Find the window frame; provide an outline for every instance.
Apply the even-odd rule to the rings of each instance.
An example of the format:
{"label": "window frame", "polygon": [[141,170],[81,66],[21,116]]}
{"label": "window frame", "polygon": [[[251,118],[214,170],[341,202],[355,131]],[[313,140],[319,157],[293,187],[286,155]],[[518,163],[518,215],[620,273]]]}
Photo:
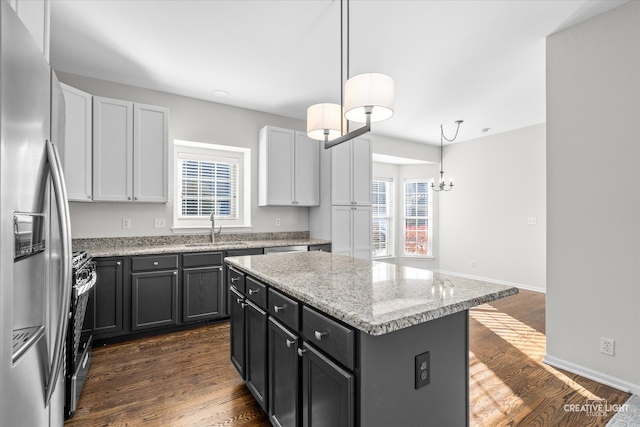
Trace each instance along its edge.
{"label": "window frame", "polygon": [[[402,205],[402,243],[402,257],[407,258],[434,259],[433,258],[433,191],[430,185],[430,180],[426,178],[411,178],[403,180],[403,185],[402,190],[403,194]],[[427,223],[427,253],[423,255],[419,254],[406,253],[407,243],[407,219],[426,219]],[[411,217],[406,216],[407,184],[416,183],[425,184],[427,188],[427,216],[409,216]]]}
{"label": "window frame", "polygon": [[[372,216],[371,220],[372,228],[372,259],[379,259],[394,258],[395,254],[395,220],[395,180],[391,177],[374,177],[372,180]],[[388,190],[387,193],[387,217],[378,217],[374,216],[374,210],[373,183],[377,181],[385,182]],[[373,229],[376,219],[380,219],[387,220],[387,239],[386,244],[387,254],[376,256],[374,254],[375,249],[373,239],[374,231]]]}
{"label": "window frame", "polygon": [[213,162],[228,159],[237,162],[237,178],[236,219],[215,216],[216,229],[219,226],[227,230],[251,228],[251,150],[246,148],[182,140],[174,140],[174,179],[175,189],[173,198],[174,208],[173,231],[178,233],[183,232],[188,233],[196,229],[211,229],[211,223],[209,216],[191,217],[182,216],[181,195],[181,175],[180,160],[189,159],[200,161],[209,161]]}

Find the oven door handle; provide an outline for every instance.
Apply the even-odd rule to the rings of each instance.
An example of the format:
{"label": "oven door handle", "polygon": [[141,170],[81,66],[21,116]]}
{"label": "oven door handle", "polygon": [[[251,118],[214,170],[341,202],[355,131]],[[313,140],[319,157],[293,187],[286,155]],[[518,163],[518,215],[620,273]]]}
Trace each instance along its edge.
{"label": "oven door handle", "polygon": [[78,287],[77,292],[78,296],[83,294],[89,291],[93,288],[97,281],[97,274],[94,270],[91,273],[91,279],[87,281],[82,285]]}
{"label": "oven door handle", "polygon": [[64,177],[58,151],[51,141],[46,141],[47,159],[52,179],[52,186],[55,196],[59,223],[61,254],[61,272],[60,276],[61,300],[59,304],[59,312],[57,318],[53,357],[49,371],[49,377],[45,385],[46,394],[45,407],[49,405],[56,386],[63,358],[64,343],[67,332],[72,286],[71,268],[72,256],[70,219],[69,208]]}

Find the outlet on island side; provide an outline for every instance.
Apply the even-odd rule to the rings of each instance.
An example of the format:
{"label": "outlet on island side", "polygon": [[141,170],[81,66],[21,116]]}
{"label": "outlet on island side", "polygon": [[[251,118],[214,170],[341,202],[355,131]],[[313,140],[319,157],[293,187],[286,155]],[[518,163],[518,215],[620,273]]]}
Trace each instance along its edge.
{"label": "outlet on island side", "polygon": [[425,386],[430,383],[430,352],[427,351],[415,357],[415,388],[416,390]]}

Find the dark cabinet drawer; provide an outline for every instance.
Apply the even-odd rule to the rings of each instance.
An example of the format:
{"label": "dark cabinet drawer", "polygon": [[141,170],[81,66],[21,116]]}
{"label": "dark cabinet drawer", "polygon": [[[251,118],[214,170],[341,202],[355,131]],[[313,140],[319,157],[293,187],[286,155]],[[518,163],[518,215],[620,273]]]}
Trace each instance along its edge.
{"label": "dark cabinet drawer", "polygon": [[231,267],[230,267],[228,271],[228,285],[229,287],[233,286],[234,287],[243,294],[245,293],[245,274]]}
{"label": "dark cabinet drawer", "polygon": [[292,329],[297,333],[299,330],[299,303],[294,300],[271,288],[268,288],[268,310],[270,314]]}
{"label": "dark cabinet drawer", "polygon": [[251,277],[246,277],[245,281],[246,293],[247,297],[251,300],[257,305],[264,310],[268,309],[267,308],[267,290],[266,285],[262,283]]}
{"label": "dark cabinet drawer", "polygon": [[132,257],[132,271],[158,270],[175,269],[178,267],[178,255],[157,255],[153,256]]}
{"label": "dark cabinet drawer", "polygon": [[201,253],[183,254],[183,267],[187,268],[190,267],[202,267],[221,266],[223,263],[223,252],[205,252]]}
{"label": "dark cabinet drawer", "polygon": [[331,356],[350,370],[354,369],[354,350],[355,334],[353,330],[322,314],[305,306],[302,311],[302,335],[311,343]]}

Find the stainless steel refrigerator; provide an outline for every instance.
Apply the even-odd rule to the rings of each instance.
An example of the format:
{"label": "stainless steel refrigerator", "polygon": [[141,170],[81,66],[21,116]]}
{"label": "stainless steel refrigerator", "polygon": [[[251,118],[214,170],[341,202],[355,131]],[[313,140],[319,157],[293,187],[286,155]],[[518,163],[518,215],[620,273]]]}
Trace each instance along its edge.
{"label": "stainless steel refrigerator", "polygon": [[0,427],[63,425],[64,395],[64,345],[71,294],[71,245],[68,203],[56,145],[62,145],[64,128],[64,101],[56,78],[37,46],[8,3],[0,0],[0,226]]}

